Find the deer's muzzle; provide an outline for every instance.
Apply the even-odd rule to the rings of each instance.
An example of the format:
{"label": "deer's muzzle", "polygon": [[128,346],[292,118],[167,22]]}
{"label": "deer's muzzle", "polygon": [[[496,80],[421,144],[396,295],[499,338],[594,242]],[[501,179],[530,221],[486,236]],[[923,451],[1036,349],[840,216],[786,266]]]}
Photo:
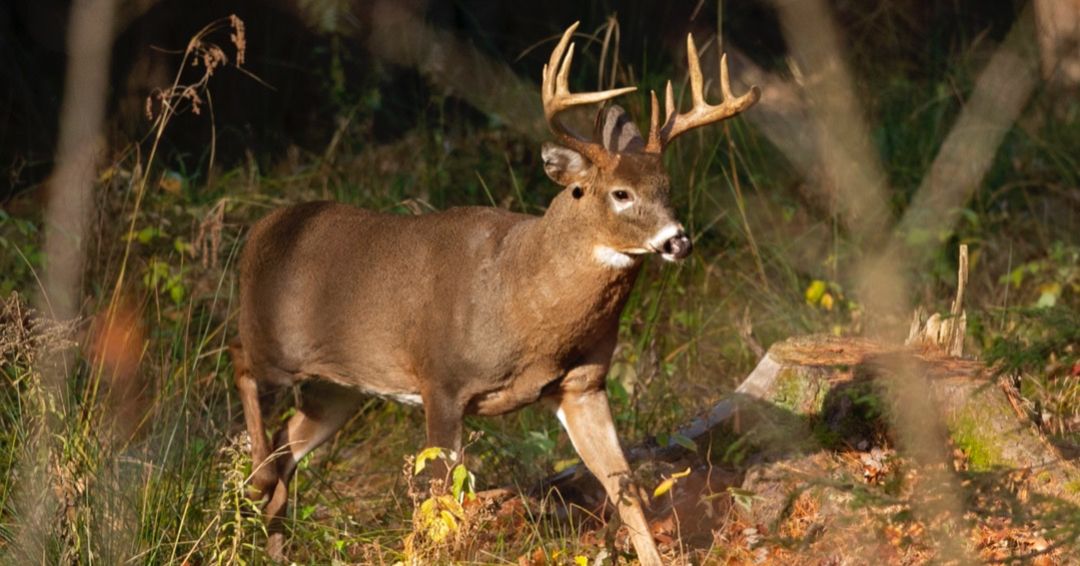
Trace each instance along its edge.
{"label": "deer's muzzle", "polygon": [[693,246],[692,242],[685,232],[679,231],[675,235],[663,242],[660,249],[663,259],[670,261],[681,260],[685,258],[691,253]]}

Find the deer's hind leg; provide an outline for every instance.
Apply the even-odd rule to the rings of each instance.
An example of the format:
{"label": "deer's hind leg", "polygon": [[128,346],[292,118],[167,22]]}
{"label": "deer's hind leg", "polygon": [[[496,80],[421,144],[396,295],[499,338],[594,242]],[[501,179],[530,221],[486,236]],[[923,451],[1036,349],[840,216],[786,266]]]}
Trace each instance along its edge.
{"label": "deer's hind leg", "polygon": [[274,442],[273,464],[277,480],[270,499],[264,510],[270,536],[267,546],[268,553],[275,560],[283,559],[284,537],[284,521],[289,492],[288,487],[298,462],[306,455],[330,438],[357,412],[363,398],[359,392],[327,382],[311,381],[302,386],[296,412],[278,432]]}
{"label": "deer's hind leg", "polygon": [[251,481],[253,491],[252,498],[258,500],[268,495],[278,482],[277,467],[268,459],[269,453],[267,436],[262,417],[258,381],[252,372],[250,364],[240,341],[235,339],[229,346],[234,368],[234,378],[244,412],[245,423],[250,439],[253,471]]}

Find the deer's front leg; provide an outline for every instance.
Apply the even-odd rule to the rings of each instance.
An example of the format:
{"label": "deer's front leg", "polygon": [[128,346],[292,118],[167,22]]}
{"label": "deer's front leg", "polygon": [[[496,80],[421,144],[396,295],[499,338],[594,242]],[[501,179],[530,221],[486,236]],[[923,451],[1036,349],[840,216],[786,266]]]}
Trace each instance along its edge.
{"label": "deer's front leg", "polygon": [[[582,380],[583,376],[572,373],[567,376],[568,388],[564,388],[559,401],[557,415],[566,429],[575,448],[587,467],[601,482],[610,498],[616,505],[621,519],[629,527],[631,540],[640,562],[646,566],[659,566],[661,561],[643,512],[641,502],[636,492],[630,484],[630,471],[617,437],[601,375],[597,387],[595,375]],[[597,370],[594,365],[582,371]],[[580,388],[585,383],[589,384],[585,389]]]}
{"label": "deer's front leg", "polygon": [[449,459],[434,462],[429,473],[431,479],[446,479],[448,472],[461,458],[461,442],[464,413],[464,406],[454,391],[443,390],[433,387],[424,391],[422,395],[426,422],[427,446],[441,448],[452,453],[447,455]]}

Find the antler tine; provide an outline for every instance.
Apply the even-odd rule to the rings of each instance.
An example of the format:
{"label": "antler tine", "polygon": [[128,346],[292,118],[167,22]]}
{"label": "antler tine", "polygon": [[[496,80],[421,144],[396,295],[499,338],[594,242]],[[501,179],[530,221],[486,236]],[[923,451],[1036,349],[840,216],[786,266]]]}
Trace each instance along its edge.
{"label": "antler tine", "polygon": [[687,48],[688,68],[692,97],[693,110],[707,106],[704,100],[703,85],[703,79],[701,71],[698,53],[691,34],[687,35]]}
{"label": "antler tine", "polygon": [[[729,79],[729,72],[726,53],[721,53],[720,75],[722,100],[724,101],[733,99],[735,98],[731,90]],[[752,90],[758,89],[753,85]]]}
{"label": "antler tine", "polygon": [[646,143],[645,152],[650,153],[662,153],[664,146],[664,132],[670,128],[672,118],[675,114],[673,88],[670,80],[666,82],[665,93],[665,117],[662,126],[659,119],[659,105],[655,91],[651,91],[652,100],[651,107],[650,126],[647,144]]}
{"label": "antler tine", "polygon": [[593,160],[602,160],[606,152],[600,145],[578,137],[565,128],[557,118],[559,113],[571,107],[601,102],[635,90],[637,87],[626,87],[603,91],[571,94],[569,90],[568,80],[574,52],[574,44],[569,41],[580,22],[576,22],[566,30],[553,51],[548,63],[544,66],[541,90],[544,112],[549,126],[563,144],[584,153]]}
{"label": "antler tine", "polygon": [[649,134],[645,150],[648,153],[659,153],[662,148],[659,136],[660,127],[659,120],[659,102],[655,91],[650,91],[651,106]]}
{"label": "antler tine", "polygon": [[747,93],[739,97],[733,95],[730,85],[726,54],[721,54],[720,77],[720,86],[722,99],[719,105],[709,105],[704,98],[703,80],[698,53],[691,34],[687,35],[687,54],[692,103],[690,112],[680,114],[676,112],[671,82],[668,81],[665,96],[665,122],[657,131],[650,130],[649,143],[646,150],[657,153],[661,152],[674,138],[692,129],[729,118],[742,112],[754,105],[760,99],[760,89],[753,85]]}

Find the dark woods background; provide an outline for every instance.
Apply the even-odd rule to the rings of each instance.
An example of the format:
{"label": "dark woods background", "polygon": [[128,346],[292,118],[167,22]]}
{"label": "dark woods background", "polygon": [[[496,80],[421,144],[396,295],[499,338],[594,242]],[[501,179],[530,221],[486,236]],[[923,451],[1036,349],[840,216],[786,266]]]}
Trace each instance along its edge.
{"label": "dark woods background", "polygon": [[[113,51],[108,109],[110,146],[118,149],[148,133],[144,102],[153,90],[169,86],[178,64],[178,53],[205,23],[234,13],[246,22],[250,49],[245,67],[266,84],[239,73],[223,73],[214,80],[213,99],[221,168],[241,162],[248,151],[266,166],[283,158],[290,146],[318,153],[328,144],[341,114],[360,108],[366,143],[390,143],[422,123],[437,123],[448,135],[498,125],[459,97],[430,82],[416,68],[387,61],[366,48],[379,24],[376,2],[291,2],[286,0],[214,2],[140,0],[122,3]],[[522,78],[536,83],[553,37],[569,23],[580,19],[590,34],[611,15],[617,16],[622,30],[619,56],[635,73],[619,80],[646,78],[643,88],[661,88],[664,77],[681,78],[683,42],[686,32],[696,32],[699,44],[716,33],[718,2],[516,2],[482,1],[426,2],[411,0],[396,3],[436,29],[444,30],[493,59],[505,62]],[[896,0],[871,6],[858,2],[836,2],[834,8],[847,42],[860,96],[873,115],[889,111],[880,86],[887,81],[907,81],[910,96],[934,97],[934,89],[956,71],[955,58],[977,58],[1004,37],[1022,8],[1023,2],[924,2]],[[56,0],[9,0],[0,12],[0,74],[0,163],[5,167],[4,202],[39,185],[50,169],[64,78],[67,3]],[[723,2],[724,37],[764,68],[786,73],[786,50],[775,13],[768,2]],[[210,120],[190,114],[173,123],[165,144],[193,175],[205,177]],[[599,45],[591,44],[575,69],[583,84],[594,84]]]}

